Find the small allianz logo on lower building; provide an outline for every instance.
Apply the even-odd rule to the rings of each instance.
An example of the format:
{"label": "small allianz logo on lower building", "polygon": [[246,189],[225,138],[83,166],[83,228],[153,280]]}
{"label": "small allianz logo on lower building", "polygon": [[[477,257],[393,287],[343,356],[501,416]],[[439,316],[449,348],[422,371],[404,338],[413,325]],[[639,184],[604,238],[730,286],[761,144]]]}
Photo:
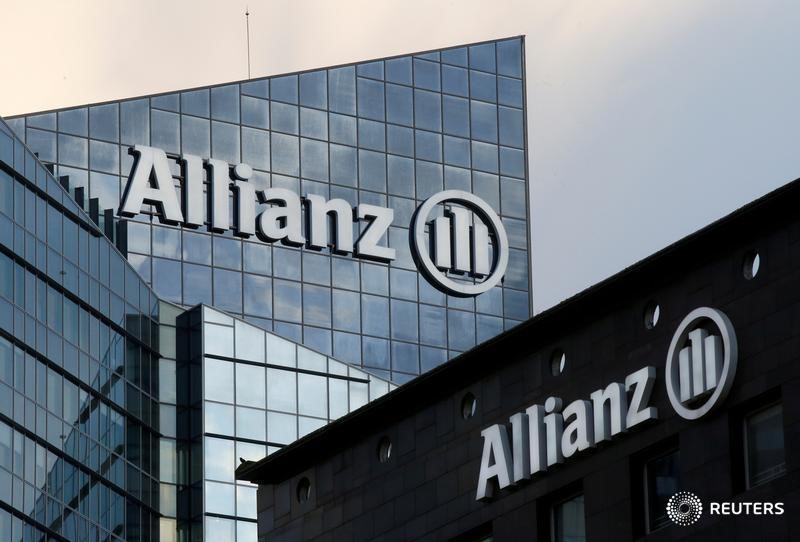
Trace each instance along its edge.
{"label": "small allianz logo on lower building", "polygon": [[[696,494],[686,491],[679,491],[670,497],[666,506],[667,515],[674,524],[681,526],[689,526],[697,522],[703,514],[704,506],[701,500]],[[708,515],[782,515],[785,511],[783,502],[709,502]]]}

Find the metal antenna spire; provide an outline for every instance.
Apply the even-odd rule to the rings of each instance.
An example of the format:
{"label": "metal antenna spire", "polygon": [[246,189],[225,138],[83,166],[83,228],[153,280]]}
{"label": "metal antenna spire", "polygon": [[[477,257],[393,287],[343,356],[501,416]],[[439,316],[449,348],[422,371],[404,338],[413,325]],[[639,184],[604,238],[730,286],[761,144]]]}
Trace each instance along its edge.
{"label": "metal antenna spire", "polygon": [[250,43],[249,20],[249,6],[246,6],[246,21],[247,43],[247,59],[248,75],[248,79],[252,78],[251,77],[250,58]]}

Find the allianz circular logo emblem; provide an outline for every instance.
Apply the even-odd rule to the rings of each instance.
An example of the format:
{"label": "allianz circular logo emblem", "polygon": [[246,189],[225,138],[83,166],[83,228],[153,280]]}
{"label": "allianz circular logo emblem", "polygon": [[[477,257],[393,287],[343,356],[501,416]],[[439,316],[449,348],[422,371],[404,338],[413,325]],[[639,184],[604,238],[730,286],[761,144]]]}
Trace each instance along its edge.
{"label": "allianz circular logo emblem", "polygon": [[666,388],[670,403],[678,415],[689,420],[695,420],[709,413],[723,402],[732,387],[738,360],[738,349],[736,335],[731,321],[722,311],[707,307],[700,307],[690,312],[679,325],[671,341],[667,357],[665,373]]}
{"label": "allianz circular logo emblem", "polygon": [[499,216],[485,201],[470,193],[458,190],[445,190],[434,195],[423,202],[414,215],[411,230],[411,247],[421,271],[432,281],[453,295],[462,296],[475,296],[487,291],[499,283],[505,273],[509,256],[507,235]]}
{"label": "allianz circular logo emblem", "polygon": [[670,520],[677,525],[684,526],[688,526],[693,524],[699,520],[703,511],[703,505],[699,498],[693,493],[686,491],[679,491],[670,497],[667,503],[666,508],[667,514]]}

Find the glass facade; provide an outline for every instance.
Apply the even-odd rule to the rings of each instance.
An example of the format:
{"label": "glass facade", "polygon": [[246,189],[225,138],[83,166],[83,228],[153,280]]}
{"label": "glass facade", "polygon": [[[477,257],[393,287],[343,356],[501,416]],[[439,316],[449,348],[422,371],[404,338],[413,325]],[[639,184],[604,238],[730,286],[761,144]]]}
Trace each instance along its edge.
{"label": "glass facade", "polygon": [[[389,59],[0,120],[0,540],[255,540],[255,486],[234,480],[233,473],[241,458],[256,460],[346,414],[530,316],[530,285],[522,38],[517,38]],[[297,247],[212,229],[205,209],[205,226],[163,224],[156,206],[145,204],[137,216],[124,220],[116,214],[134,164],[133,145],[155,146],[167,152],[175,190],[182,202],[185,179],[177,158],[182,154],[251,165],[254,189],[283,188],[302,196],[314,195],[393,209],[394,220],[378,244],[397,251],[390,263],[306,246]],[[449,188],[476,194],[498,214],[508,235],[509,261],[503,282],[476,297],[449,296],[419,271],[410,246],[410,227],[415,212],[426,198]],[[356,235],[367,228],[355,222]]]}
{"label": "glass facade", "polygon": [[136,540],[157,538],[159,501],[158,486],[159,407],[158,402],[158,300],[148,286],[24,144],[0,120],[0,493],[0,537],[4,540]]}
{"label": "glass facade", "polygon": [[[208,307],[198,307],[177,317],[179,343],[187,346],[179,353],[177,401],[186,408],[178,423],[177,456],[188,458],[189,467],[178,481],[182,487],[177,498],[178,509],[191,511],[185,518],[179,518],[178,531],[192,540],[204,539],[197,533],[205,532],[205,540],[256,540],[256,485],[234,479],[234,470],[241,460],[257,460],[387,393],[394,385],[355,368]],[[176,455],[170,445],[161,463]]]}
{"label": "glass facade", "polygon": [[[249,182],[256,188],[281,187],[299,194],[343,199],[353,205],[365,203],[392,208],[396,217],[381,243],[397,250],[396,260],[385,263],[262,241],[255,236],[245,239],[205,228],[173,227],[161,224],[149,206],[127,224],[126,257],[160,298],[188,307],[203,302],[255,323],[261,327],[401,384],[529,317],[530,294],[522,38],[516,38],[420,54],[21,117],[10,122],[43,161],[55,163],[58,175],[69,175],[72,187],[83,187],[102,209],[117,209],[133,163],[129,147],[138,143],[164,149],[171,157],[185,153],[251,165],[254,172]],[[442,292],[419,272],[409,248],[409,226],[414,212],[426,198],[447,188],[475,193],[499,214],[509,237],[509,264],[502,284],[476,297],[455,297]],[[181,189],[180,167],[173,166],[176,188]]]}

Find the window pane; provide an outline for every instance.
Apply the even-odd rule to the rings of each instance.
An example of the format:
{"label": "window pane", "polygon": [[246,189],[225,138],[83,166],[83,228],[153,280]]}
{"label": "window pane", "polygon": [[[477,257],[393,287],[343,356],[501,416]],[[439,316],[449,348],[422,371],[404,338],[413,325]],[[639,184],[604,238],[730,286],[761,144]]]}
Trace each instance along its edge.
{"label": "window pane", "polygon": [[279,410],[289,412],[296,412],[297,399],[296,376],[294,372],[278,369],[267,369],[267,407],[271,410]]}
{"label": "window pane", "polygon": [[679,454],[677,450],[652,460],[646,464],[645,470],[648,514],[648,531],[652,531],[669,524],[669,519],[666,513],[666,506],[669,499],[679,488],[679,477],[678,464]]}
{"label": "window pane", "polygon": [[355,71],[353,67],[346,67],[342,68],[334,69],[328,71],[329,85],[329,106],[331,111],[353,114],[355,113]]}
{"label": "window pane", "polygon": [[554,527],[553,529],[555,542],[584,542],[586,539],[584,509],[584,495],[579,495],[554,507],[553,515]]}
{"label": "window pane", "polygon": [[205,401],[204,424],[204,428],[205,432],[233,436],[233,425],[234,409],[232,405],[227,405]]}
{"label": "window pane", "polygon": [[299,75],[300,104],[320,108],[325,108],[327,104],[327,96],[326,71],[318,71]]}
{"label": "window pane", "polygon": [[206,358],[204,364],[205,398],[212,400],[233,403],[234,398],[233,371],[233,364],[230,362]]}
{"label": "window pane", "polygon": [[235,123],[239,122],[239,96],[238,85],[230,85],[223,87],[216,87],[211,89],[211,114],[212,118]]}
{"label": "window pane", "polygon": [[364,117],[376,120],[384,120],[384,94],[383,83],[367,79],[358,78],[358,115]]}
{"label": "window pane", "polygon": [[288,444],[297,439],[297,421],[295,415],[278,413],[272,412],[268,412],[267,426],[268,434],[268,440],[270,443],[283,444]]}
{"label": "window pane", "polygon": [[234,471],[236,464],[234,450],[234,441],[205,437],[205,444],[204,462],[205,468],[205,478],[233,482],[234,480]]}
{"label": "window pane", "polygon": [[265,411],[241,407],[236,407],[236,437],[246,438],[263,441],[266,440],[266,415]]}
{"label": "window pane", "polygon": [[268,101],[246,96],[242,96],[241,101],[241,106],[242,124],[265,129],[269,128],[269,114]]}
{"label": "window pane", "polygon": [[748,482],[748,487],[752,487],[766,482],[785,473],[785,462],[782,411],[781,405],[776,405],[752,415],[746,421],[746,443]]}
{"label": "window pane", "polygon": [[260,367],[242,364],[236,364],[236,403],[240,405],[261,408],[265,407],[265,380],[264,368]]}
{"label": "window pane", "polygon": [[298,383],[299,413],[305,415],[327,418],[327,377],[304,374],[298,374]]}
{"label": "window pane", "polygon": [[[231,484],[224,484],[212,482],[205,482],[206,504],[206,512],[228,515],[235,515],[235,486]],[[215,534],[222,534],[223,531],[217,531],[209,527],[207,535],[207,540],[234,540],[234,537],[228,538],[210,538]],[[228,523],[234,525],[233,520]],[[227,532],[231,528],[227,528],[225,532]]]}

